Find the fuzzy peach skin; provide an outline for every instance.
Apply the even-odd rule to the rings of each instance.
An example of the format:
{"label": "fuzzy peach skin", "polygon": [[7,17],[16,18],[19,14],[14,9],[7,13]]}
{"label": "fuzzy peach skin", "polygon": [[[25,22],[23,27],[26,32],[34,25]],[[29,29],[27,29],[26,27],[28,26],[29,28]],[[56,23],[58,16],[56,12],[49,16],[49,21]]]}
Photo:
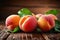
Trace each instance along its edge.
{"label": "fuzzy peach skin", "polygon": [[51,14],[49,14],[47,15],[51,17],[55,20],[59,20],[58,19],[55,15]]}
{"label": "fuzzy peach skin", "polygon": [[18,15],[11,15],[7,17],[5,23],[8,29],[11,30],[15,30],[13,29],[19,25],[20,16]]}
{"label": "fuzzy peach skin", "polygon": [[23,17],[22,17],[19,22],[19,26],[22,31],[26,32],[30,32],[34,31],[35,27],[36,29],[37,24],[37,20],[34,16],[28,15]]}
{"label": "fuzzy peach skin", "polygon": [[41,30],[45,32],[50,30],[55,26],[55,22],[54,17],[53,17],[50,15],[42,15],[38,20],[38,24]]}
{"label": "fuzzy peach skin", "polygon": [[[59,19],[54,15],[52,14],[48,14],[48,16],[53,17],[54,21],[55,20]],[[36,17],[37,18],[41,17],[42,15],[46,15],[44,14],[37,14]]]}

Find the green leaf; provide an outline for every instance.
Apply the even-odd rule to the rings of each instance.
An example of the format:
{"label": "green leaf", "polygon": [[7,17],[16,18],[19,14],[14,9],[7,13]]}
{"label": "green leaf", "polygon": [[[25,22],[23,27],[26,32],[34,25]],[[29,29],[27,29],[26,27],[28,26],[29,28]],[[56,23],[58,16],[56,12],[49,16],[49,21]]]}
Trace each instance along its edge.
{"label": "green leaf", "polygon": [[7,32],[14,33],[18,32],[19,30],[20,32],[20,28],[18,26],[13,30],[7,30]]}
{"label": "green leaf", "polygon": [[38,26],[35,31],[38,32],[36,33],[42,32],[40,28]]}
{"label": "green leaf", "polygon": [[11,32],[15,33],[19,31],[20,29],[21,28],[17,27]]}
{"label": "green leaf", "polygon": [[18,11],[18,15],[22,16],[20,17],[27,15],[32,15],[32,12],[27,8],[22,8],[22,9]]}
{"label": "green leaf", "polygon": [[55,21],[56,23],[54,28],[56,32],[60,32],[60,21],[58,20]]}
{"label": "green leaf", "polygon": [[53,9],[55,10],[50,10],[45,13],[48,14],[52,14],[57,15],[60,11],[60,10]]}

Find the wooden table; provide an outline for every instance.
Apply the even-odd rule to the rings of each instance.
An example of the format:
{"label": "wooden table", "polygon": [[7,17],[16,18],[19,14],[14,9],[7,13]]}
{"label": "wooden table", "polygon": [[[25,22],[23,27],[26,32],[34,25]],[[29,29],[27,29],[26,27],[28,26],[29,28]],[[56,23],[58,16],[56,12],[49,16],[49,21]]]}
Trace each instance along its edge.
{"label": "wooden table", "polygon": [[60,33],[25,33],[21,32],[17,33],[9,33],[5,31],[5,26],[3,22],[0,22],[0,40],[60,40]]}
{"label": "wooden table", "polygon": [[[60,0],[59,1],[55,0],[24,0],[26,1],[18,0],[0,0],[0,17],[1,19],[0,20],[5,20],[7,16],[11,15],[12,14],[17,14],[17,11],[22,8],[26,8],[25,7],[30,9],[33,13],[37,14],[38,13],[44,13],[49,10],[52,9],[60,9]],[[18,33],[11,33],[5,32],[5,26],[3,22],[4,21],[0,22],[0,40],[60,40],[60,33],[22,33],[24,32],[20,33],[22,32]],[[60,20],[60,15],[58,17]]]}

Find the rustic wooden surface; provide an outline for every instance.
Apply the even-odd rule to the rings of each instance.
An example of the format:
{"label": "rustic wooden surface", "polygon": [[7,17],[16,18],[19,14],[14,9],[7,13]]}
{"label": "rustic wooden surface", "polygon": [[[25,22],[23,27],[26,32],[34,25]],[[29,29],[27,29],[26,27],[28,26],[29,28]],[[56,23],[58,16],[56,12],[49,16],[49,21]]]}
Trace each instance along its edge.
{"label": "rustic wooden surface", "polygon": [[[52,9],[56,9],[60,10],[60,0],[0,0],[0,22],[1,20],[0,25],[0,40],[60,40],[60,33],[34,33],[36,34],[32,33],[9,33],[5,31],[5,23],[2,21],[5,21],[6,17],[12,14],[17,14],[17,11],[22,8],[26,8],[30,9],[33,13],[37,14],[40,13],[44,13],[49,10]],[[60,19],[60,14],[58,14],[58,18]]]}
{"label": "rustic wooden surface", "polygon": [[11,15],[12,14],[17,14],[17,11],[21,9],[22,8],[26,8],[30,9],[33,13],[37,14],[38,13],[44,13],[49,10],[52,9],[58,9],[59,11],[60,7],[60,0],[0,0],[0,18],[1,20],[5,20],[7,16]]}
{"label": "rustic wooden surface", "polygon": [[60,40],[60,33],[25,33],[21,32],[15,33],[11,33],[4,31],[6,30],[5,27],[6,27],[4,23],[2,22],[0,22],[0,40]]}

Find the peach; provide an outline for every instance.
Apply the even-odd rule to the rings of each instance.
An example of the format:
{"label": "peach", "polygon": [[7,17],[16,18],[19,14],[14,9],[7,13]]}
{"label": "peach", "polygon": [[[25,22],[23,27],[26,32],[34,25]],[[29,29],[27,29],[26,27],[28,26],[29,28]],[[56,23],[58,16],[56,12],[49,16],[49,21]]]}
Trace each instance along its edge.
{"label": "peach", "polygon": [[22,17],[19,22],[19,26],[22,31],[27,32],[31,32],[36,28],[37,24],[37,20],[34,16],[28,15],[23,17]]}
{"label": "peach", "polygon": [[20,16],[18,15],[11,15],[6,18],[6,22],[5,23],[8,29],[10,30],[14,30],[15,27],[19,25]]}
{"label": "peach", "polygon": [[55,23],[54,18],[48,15],[42,15],[38,20],[38,24],[41,30],[45,32],[51,30],[55,25]]}

